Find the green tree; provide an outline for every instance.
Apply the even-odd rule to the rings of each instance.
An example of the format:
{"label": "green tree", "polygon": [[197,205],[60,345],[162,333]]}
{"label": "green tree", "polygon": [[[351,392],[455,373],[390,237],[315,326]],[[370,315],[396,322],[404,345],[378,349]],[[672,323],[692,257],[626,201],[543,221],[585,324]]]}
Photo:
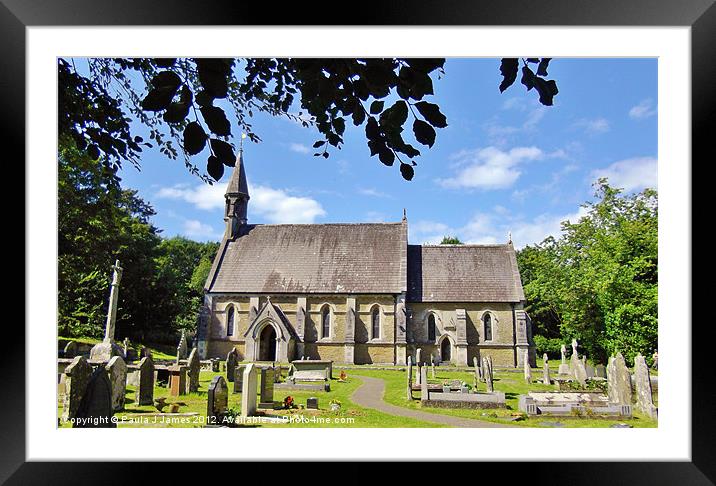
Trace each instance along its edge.
{"label": "green tree", "polygon": [[[285,116],[316,128],[321,138],[313,145],[317,156],[329,157],[329,150],[341,148],[347,123],[363,127],[370,153],[389,167],[398,162],[402,178],[411,181],[420,151],[405,138],[405,128],[409,127],[416,143],[431,148],[436,141],[436,129],[446,128],[448,121],[438,105],[424,99],[434,94],[433,80],[442,76],[445,59],[412,58],[322,59],[297,58],[261,59],[172,58],[155,59],[89,58],[89,76],[79,74],[72,59],[59,58],[58,63],[59,99],[59,133],[74,139],[78,147],[94,158],[101,157],[118,166],[125,159],[138,166],[142,148],[156,144],[165,155],[173,159],[183,154],[186,167],[193,173],[210,181],[191,159],[209,147],[205,170],[214,181],[222,178],[225,166],[233,166],[235,158],[231,140],[233,119],[254,143],[260,140],[249,122],[255,112],[264,112],[274,116]],[[546,79],[550,58],[529,58],[520,60],[516,58],[504,58],[498,67],[503,79],[499,86],[501,92],[510,87],[521,71],[521,85],[538,93],[541,104],[552,105],[557,89],[555,81]],[[134,135],[127,113],[149,129],[151,142]],[[390,95],[395,101],[385,104]]]}
{"label": "green tree", "polygon": [[637,194],[625,195],[618,189],[612,188],[604,178],[595,183],[597,202],[584,204],[586,215],[576,222],[563,222],[563,234],[559,239],[550,238],[538,245],[526,248],[518,253],[528,305],[537,332],[547,339],[555,337],[558,325],[559,335],[565,342],[575,337],[593,358],[604,362],[608,355],[620,350],[630,361],[638,352],[650,358],[657,346],[658,324],[658,207],[656,190],[647,189]]}
{"label": "green tree", "polygon": [[442,245],[462,245],[463,243],[458,237],[454,236],[444,236],[440,243]]}

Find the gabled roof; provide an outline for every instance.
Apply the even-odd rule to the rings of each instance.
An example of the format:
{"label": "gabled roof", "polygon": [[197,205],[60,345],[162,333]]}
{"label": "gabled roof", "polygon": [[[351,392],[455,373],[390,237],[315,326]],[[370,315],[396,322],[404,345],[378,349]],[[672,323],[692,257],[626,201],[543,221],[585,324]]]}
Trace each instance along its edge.
{"label": "gabled roof", "polygon": [[384,293],[397,294],[406,291],[407,223],[397,223],[253,225],[242,226],[240,235],[234,241],[224,238],[205,286],[207,291],[217,293],[341,293]]}
{"label": "gabled roof", "polygon": [[408,273],[408,283],[407,298],[408,302],[519,302],[525,299],[513,245],[509,244],[499,245],[409,245],[407,251]]}

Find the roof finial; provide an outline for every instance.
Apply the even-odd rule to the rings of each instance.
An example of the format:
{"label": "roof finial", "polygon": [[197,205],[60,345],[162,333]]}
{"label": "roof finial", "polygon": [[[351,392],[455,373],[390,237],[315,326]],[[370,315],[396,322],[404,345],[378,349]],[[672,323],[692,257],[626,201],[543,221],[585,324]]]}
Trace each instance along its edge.
{"label": "roof finial", "polygon": [[239,151],[242,152],[243,152],[243,140],[247,137],[246,133],[242,132],[240,142],[240,147]]}
{"label": "roof finial", "polygon": [[512,234],[510,230],[508,233],[508,243],[512,244]]}
{"label": "roof finial", "polygon": [[404,222],[407,221],[407,215],[406,208],[403,208],[403,220]]}

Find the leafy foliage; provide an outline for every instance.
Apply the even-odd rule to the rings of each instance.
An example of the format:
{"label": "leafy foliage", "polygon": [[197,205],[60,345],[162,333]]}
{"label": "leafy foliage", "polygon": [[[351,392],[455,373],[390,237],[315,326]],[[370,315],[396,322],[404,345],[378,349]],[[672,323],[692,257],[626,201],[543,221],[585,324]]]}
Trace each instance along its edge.
{"label": "leafy foliage", "polygon": [[[232,119],[253,142],[260,142],[249,121],[256,111],[286,117],[317,129],[321,139],[314,143],[315,155],[328,158],[332,149],[341,149],[347,123],[363,127],[370,154],[389,167],[398,160],[402,177],[410,181],[415,175],[416,158],[422,153],[405,138],[405,127],[409,125],[416,143],[429,148],[435,146],[437,130],[448,126],[447,118],[438,105],[424,99],[434,94],[433,78],[444,74],[444,59],[416,58],[320,59],[298,58],[263,59],[171,58],[90,58],[88,77],[79,74],[71,60],[58,59],[60,135],[70,137],[94,159],[101,158],[117,166],[125,159],[138,166],[141,149],[156,144],[162,153],[174,160],[182,152],[187,169],[208,182],[221,179],[224,172],[222,165],[232,165],[235,159],[232,144]],[[522,82],[528,90],[535,88],[543,104],[551,105],[557,90],[555,82],[544,79],[550,59],[523,59]],[[503,78],[499,91],[504,91],[517,79],[518,59],[503,59],[500,68]],[[150,130],[151,143],[132,136],[127,112]],[[202,173],[191,158],[199,155],[209,145],[209,154],[205,162],[206,174]],[[539,62],[536,75],[527,65]]]}
{"label": "leafy foliage", "polygon": [[454,236],[444,236],[440,243],[442,245],[460,245],[464,244],[458,237]]}
{"label": "leafy foliage", "polygon": [[106,317],[112,264],[119,258],[123,269],[118,306],[116,336],[140,340],[152,339],[174,341],[178,329],[193,330],[203,294],[203,285],[218,247],[218,243],[199,243],[181,238],[162,239],[149,220],[154,210],[131,190],[123,190],[112,166],[104,164],[78,149],[72,139],[62,138],[58,160],[58,264],[59,272],[58,293],[59,335],[103,337]]}
{"label": "leafy foliage", "polygon": [[594,360],[605,363],[608,355],[621,351],[629,361],[638,353],[650,357],[657,348],[658,318],[658,241],[657,237],[658,221],[657,192],[650,189],[631,195],[623,195],[620,190],[610,187],[604,178],[595,183],[597,202],[585,204],[586,215],[576,222],[563,222],[563,234],[559,239],[549,238],[540,244],[526,248],[517,253],[530,313],[537,332],[548,338],[561,338],[563,343],[575,338]]}

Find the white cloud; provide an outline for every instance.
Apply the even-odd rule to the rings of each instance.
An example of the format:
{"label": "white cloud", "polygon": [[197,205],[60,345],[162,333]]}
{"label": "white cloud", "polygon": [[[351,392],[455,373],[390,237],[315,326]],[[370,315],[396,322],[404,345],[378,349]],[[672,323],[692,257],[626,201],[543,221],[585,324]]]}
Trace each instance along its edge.
{"label": "white cloud", "polygon": [[[317,218],[326,214],[320,203],[312,198],[293,196],[282,190],[260,185],[255,186],[249,185],[249,192],[251,196],[249,203],[249,218],[253,213],[262,216],[270,223],[313,223]],[[208,210],[223,209],[225,204],[224,194],[226,190],[226,183],[210,185],[203,184],[193,187],[185,185],[178,185],[167,188],[162,188],[157,192],[157,197],[162,198],[186,201],[199,209]]]}
{"label": "white cloud", "polygon": [[385,198],[389,198],[392,197],[391,195],[377,190],[373,188],[358,188],[357,192],[362,195],[373,197]]}
{"label": "white cloud", "polygon": [[303,154],[308,154],[311,152],[311,148],[305,145],[298,143],[289,143],[289,148],[291,151]]}
{"label": "white cloud", "polygon": [[445,235],[455,236],[467,244],[498,244],[507,242],[509,233],[511,233],[514,246],[519,249],[527,245],[539,243],[549,236],[558,237],[561,233],[561,225],[563,221],[569,221],[574,224],[583,216],[587,214],[587,208],[580,207],[576,212],[562,215],[542,214],[533,219],[526,219],[522,217],[513,218],[501,207],[499,214],[477,213],[461,227],[451,227],[440,222],[422,221],[409,225],[409,239],[411,243],[428,244],[438,244]]}
{"label": "white cloud", "polygon": [[598,118],[594,119],[581,119],[574,123],[574,127],[584,130],[588,134],[593,135],[607,132],[610,130],[610,126],[609,121],[604,118]]}
{"label": "white cloud", "polygon": [[251,186],[249,189],[251,196],[249,204],[249,212],[258,214],[267,219],[270,223],[283,224],[313,223],[317,218],[326,214],[320,203],[313,199],[305,197],[299,197],[288,195],[285,191],[263,186]]}
{"label": "white cloud", "polygon": [[501,189],[511,187],[522,173],[518,169],[518,165],[523,162],[543,158],[543,152],[535,147],[515,147],[506,152],[495,147],[488,147],[482,149],[462,151],[452,157],[457,160],[458,171],[453,177],[445,179],[437,179],[440,185],[447,188],[468,188]]}
{"label": "white cloud", "polygon": [[184,220],[183,229],[182,233],[186,236],[192,238],[197,238],[211,240],[217,240],[221,239],[222,234],[216,231],[209,225],[196,220]]}
{"label": "white cloud", "polygon": [[202,210],[212,210],[224,207],[224,195],[226,191],[227,183],[216,183],[212,185],[202,184],[190,188],[187,184],[181,184],[170,187],[162,188],[158,191],[156,197],[167,199],[182,200],[187,202]]}
{"label": "white cloud", "polygon": [[596,170],[591,173],[594,178],[605,177],[608,179],[611,186],[621,188],[627,191],[646,188],[646,187],[657,188],[658,178],[658,162],[656,158],[650,157],[640,157],[627,159],[616,162],[605,168]]}
{"label": "white cloud", "polygon": [[644,99],[637,105],[631,108],[629,112],[629,116],[634,119],[642,119],[650,117],[657,114],[657,108],[653,106],[653,99]]}

